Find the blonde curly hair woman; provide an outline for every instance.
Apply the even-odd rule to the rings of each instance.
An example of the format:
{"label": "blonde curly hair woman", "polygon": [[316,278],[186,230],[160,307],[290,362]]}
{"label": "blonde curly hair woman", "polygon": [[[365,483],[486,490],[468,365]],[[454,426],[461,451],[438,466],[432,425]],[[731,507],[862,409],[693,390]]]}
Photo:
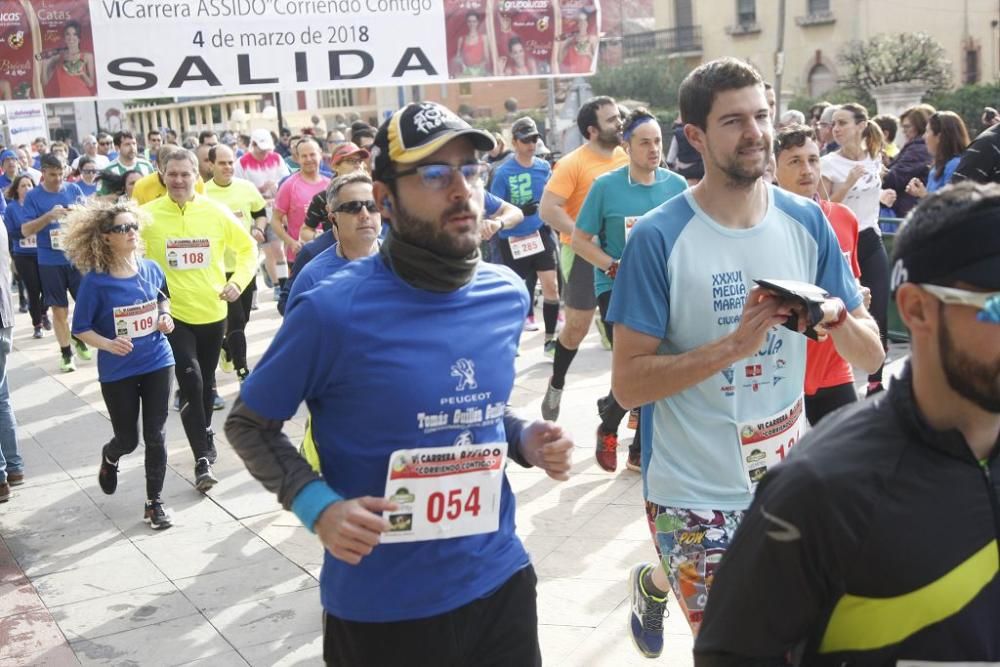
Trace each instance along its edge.
{"label": "blonde curly hair woman", "polygon": [[98,479],[101,489],[108,495],[116,491],[119,458],[136,450],[139,442],[139,418],[141,410],[145,460],[147,498],[144,509],[144,519],[155,531],[170,527],[171,519],[161,500],[166,465],[165,430],[174,360],[166,335],[173,331],[165,275],[157,264],[140,256],[141,244],[139,231],[143,215],[133,202],[107,202],[92,201],[85,205],[73,207],[65,220],[64,249],[71,262],[84,274],[78,291],[72,324],[72,334],[98,350],[98,370],[102,393],[112,422],[113,438],[103,447]]}

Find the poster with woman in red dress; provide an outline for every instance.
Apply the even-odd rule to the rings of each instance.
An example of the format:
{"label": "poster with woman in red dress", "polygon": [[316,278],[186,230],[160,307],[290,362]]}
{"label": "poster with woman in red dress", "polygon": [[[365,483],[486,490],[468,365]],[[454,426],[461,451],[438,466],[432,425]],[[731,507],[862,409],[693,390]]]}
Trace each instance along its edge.
{"label": "poster with woman in red dress", "polygon": [[89,6],[88,2],[76,0],[0,0],[0,82],[0,99],[28,99],[94,97],[97,91]]}
{"label": "poster with woman in red dress", "polygon": [[488,13],[487,0],[445,0],[447,51],[449,55],[449,73],[452,78],[484,78],[492,75],[492,49],[489,37],[489,31],[486,19]]}
{"label": "poster with woman in red dress", "polygon": [[596,65],[600,28],[600,14],[598,5],[592,0],[559,0],[557,16],[558,47],[555,67],[558,74],[588,74],[593,72]]}

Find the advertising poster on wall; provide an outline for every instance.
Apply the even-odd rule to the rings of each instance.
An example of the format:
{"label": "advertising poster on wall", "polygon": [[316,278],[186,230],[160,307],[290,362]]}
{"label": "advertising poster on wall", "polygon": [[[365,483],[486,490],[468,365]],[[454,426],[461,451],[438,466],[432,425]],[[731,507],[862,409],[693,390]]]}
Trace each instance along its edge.
{"label": "advertising poster on wall", "polygon": [[66,99],[93,98],[97,93],[97,69],[94,56],[89,4],[76,0],[0,0],[0,100],[33,99]]}

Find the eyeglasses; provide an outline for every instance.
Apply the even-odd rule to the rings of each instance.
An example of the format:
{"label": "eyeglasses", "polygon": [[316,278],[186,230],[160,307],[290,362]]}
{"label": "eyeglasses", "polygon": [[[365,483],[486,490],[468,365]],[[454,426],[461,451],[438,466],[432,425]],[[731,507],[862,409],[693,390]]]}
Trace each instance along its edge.
{"label": "eyeglasses", "polygon": [[921,283],[921,287],[944,303],[948,304],[970,306],[980,310],[976,318],[980,321],[1000,324],[1000,292],[977,292],[961,289]]}
{"label": "eyeglasses", "polygon": [[537,143],[538,135],[533,135],[528,137],[518,138],[517,141],[526,144],[533,144]]}
{"label": "eyeglasses", "polygon": [[99,173],[99,170],[95,169],[85,169],[81,170],[81,173],[86,174],[95,174]]}
{"label": "eyeglasses", "polygon": [[122,224],[114,225],[104,230],[104,233],[125,234],[131,231],[138,231],[140,226],[136,223],[128,223]]}
{"label": "eyeglasses", "polygon": [[370,213],[376,213],[376,202],[373,200],[354,200],[340,204],[333,212],[342,212],[355,215],[360,213],[363,208],[366,209]]}
{"label": "eyeglasses", "polygon": [[451,186],[456,172],[460,172],[469,187],[484,187],[489,171],[489,166],[482,162],[471,162],[456,167],[449,164],[427,164],[395,173],[395,178],[416,174],[420,176],[423,185],[429,189],[438,191],[446,189]]}
{"label": "eyeglasses", "polygon": [[113,143],[110,141],[99,141],[98,144],[104,146],[110,145]]}

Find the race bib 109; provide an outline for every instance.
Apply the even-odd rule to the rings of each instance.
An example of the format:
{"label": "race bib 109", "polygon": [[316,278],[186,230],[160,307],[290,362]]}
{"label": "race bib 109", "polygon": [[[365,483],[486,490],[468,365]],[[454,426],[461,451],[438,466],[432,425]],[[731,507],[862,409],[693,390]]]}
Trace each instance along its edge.
{"label": "race bib 109", "polygon": [[146,336],[156,331],[157,309],[157,301],[151,300],[144,303],[128,306],[121,306],[113,308],[116,336],[127,337],[132,339]]}

